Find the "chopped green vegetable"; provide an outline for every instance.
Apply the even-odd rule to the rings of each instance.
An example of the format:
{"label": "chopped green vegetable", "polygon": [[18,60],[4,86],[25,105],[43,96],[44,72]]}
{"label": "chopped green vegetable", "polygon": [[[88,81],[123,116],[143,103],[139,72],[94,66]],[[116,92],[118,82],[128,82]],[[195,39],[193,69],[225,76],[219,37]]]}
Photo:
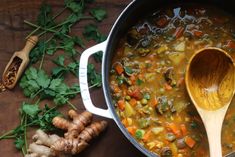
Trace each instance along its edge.
{"label": "chopped green vegetable", "polygon": [[134,74],[133,73],[133,71],[130,67],[124,66],[125,73],[128,75]]}
{"label": "chopped green vegetable", "polygon": [[143,82],[142,80],[138,79],[136,80],[136,84],[140,86]]}
{"label": "chopped green vegetable", "polygon": [[138,120],[139,126],[141,129],[147,128],[150,124],[150,119],[145,118],[141,118]]}
{"label": "chopped green vegetable", "polygon": [[137,129],[135,135],[136,138],[138,139],[142,139],[145,133],[145,131],[141,129]]}
{"label": "chopped green vegetable", "polygon": [[148,100],[150,100],[151,97],[149,93],[144,93],[144,98]]}

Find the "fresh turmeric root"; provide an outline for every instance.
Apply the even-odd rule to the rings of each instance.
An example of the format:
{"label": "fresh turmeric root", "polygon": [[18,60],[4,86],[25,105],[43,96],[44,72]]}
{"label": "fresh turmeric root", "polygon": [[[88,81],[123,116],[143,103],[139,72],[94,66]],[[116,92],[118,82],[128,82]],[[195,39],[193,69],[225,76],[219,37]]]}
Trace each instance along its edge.
{"label": "fresh turmeric root", "polygon": [[67,131],[68,132],[63,135],[66,137],[60,137],[54,134],[52,135],[48,135],[44,132],[41,130],[37,130],[35,135],[33,136],[34,142],[29,145],[28,154],[24,157],[63,157],[66,155],[72,154],[72,155],[80,153],[83,150],[89,145],[88,143],[94,138],[98,136],[107,126],[107,122],[103,121],[99,122],[94,122],[90,125],[92,118],[92,114],[86,111],[80,114],[77,114],[74,110],[70,110],[68,113],[69,116],[72,120],[72,122],[60,117],[56,117],[53,119],[53,123],[56,127]]}
{"label": "fresh turmeric root", "polygon": [[71,122],[63,118],[59,117],[55,117],[53,120],[53,125],[61,129],[69,131],[66,133],[65,134],[65,138],[71,139],[76,138],[79,134],[87,125],[91,123],[92,119],[92,115],[91,113],[86,111],[80,114],[77,114],[74,110],[70,110],[68,113],[69,117],[74,120]]}
{"label": "fresh turmeric root", "polygon": [[90,142],[93,138],[98,136],[107,126],[107,122],[106,121],[103,121],[99,122],[95,122],[93,123],[89,126],[84,129],[76,139],[61,139],[55,142],[51,147],[54,150],[58,152],[62,152],[74,154],[78,154],[79,153],[83,150],[88,146],[88,142]]}
{"label": "fresh turmeric root", "polygon": [[107,122],[106,121],[103,121],[99,122],[94,122],[89,126],[84,129],[80,134],[78,137],[78,139],[88,142],[92,140],[94,138],[98,136],[107,126]]}

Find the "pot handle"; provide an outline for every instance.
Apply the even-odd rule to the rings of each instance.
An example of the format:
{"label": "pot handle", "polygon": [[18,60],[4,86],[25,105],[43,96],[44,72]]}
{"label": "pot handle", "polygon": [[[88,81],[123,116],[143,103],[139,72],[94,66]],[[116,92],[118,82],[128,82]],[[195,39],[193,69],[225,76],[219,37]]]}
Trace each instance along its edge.
{"label": "pot handle", "polygon": [[91,55],[98,52],[98,51],[102,51],[104,52],[106,50],[107,42],[105,41],[101,43],[89,48],[83,52],[80,58],[79,71],[79,81],[81,93],[82,98],[85,108],[90,112],[97,115],[108,118],[113,118],[109,109],[104,109],[98,108],[94,106],[91,99],[88,85],[87,70],[88,60]]}

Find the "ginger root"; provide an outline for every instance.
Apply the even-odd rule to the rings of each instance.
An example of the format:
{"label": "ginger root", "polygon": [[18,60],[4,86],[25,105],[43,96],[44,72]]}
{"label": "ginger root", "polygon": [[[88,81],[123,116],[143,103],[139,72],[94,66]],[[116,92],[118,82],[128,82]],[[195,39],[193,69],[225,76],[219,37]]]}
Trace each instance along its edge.
{"label": "ginger root", "polygon": [[56,156],[56,152],[52,149],[50,148],[53,143],[60,139],[60,137],[54,134],[52,135],[48,135],[43,131],[38,129],[33,137],[34,142],[29,145],[28,154],[24,157],[49,157]]}
{"label": "ginger root", "polygon": [[67,138],[71,139],[76,138],[79,134],[87,125],[91,123],[92,119],[92,115],[91,113],[86,111],[80,114],[77,114],[74,110],[70,110],[68,113],[69,117],[74,120],[71,122],[63,118],[59,117],[55,117],[53,120],[53,125],[61,129],[69,131],[66,133],[65,134],[65,138]]}
{"label": "ginger root", "polygon": [[60,137],[54,134],[53,135],[49,135],[45,133],[45,132],[41,130],[37,130],[34,136],[33,137],[34,142],[29,145],[28,154],[27,153],[25,157],[61,157],[67,155],[72,155],[80,153],[83,150],[89,145],[88,143],[94,138],[98,136],[107,126],[107,122],[106,121],[96,122],[91,123],[92,119],[92,114],[86,111],[80,114],[78,114],[73,110],[69,110],[68,114],[72,121],[70,121],[60,117],[55,117],[52,122],[54,126],[63,130],[67,130],[67,131],[64,135],[64,137]]}
{"label": "ginger root", "polygon": [[48,135],[43,131],[39,129],[39,131],[38,129],[33,137],[33,141],[34,140],[36,144],[48,146],[49,147],[55,142],[59,139],[61,138],[59,136],[54,134],[52,135]]}

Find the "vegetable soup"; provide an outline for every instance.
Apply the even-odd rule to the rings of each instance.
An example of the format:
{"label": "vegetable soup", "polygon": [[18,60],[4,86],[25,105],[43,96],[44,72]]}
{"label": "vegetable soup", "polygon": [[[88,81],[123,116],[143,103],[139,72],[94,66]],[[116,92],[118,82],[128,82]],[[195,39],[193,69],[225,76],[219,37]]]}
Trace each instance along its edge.
{"label": "vegetable soup", "polygon": [[[125,36],[120,41],[116,53],[112,61],[112,67],[110,73],[110,85],[113,101],[118,115],[129,133],[142,145],[151,152],[161,155],[163,157],[209,157],[208,144],[206,133],[202,122],[187,93],[184,82],[184,77],[186,65],[193,53],[202,48],[211,46],[221,48],[225,50],[235,59],[235,31],[234,18],[221,10],[213,7],[205,6],[183,5],[178,7],[170,7],[159,10],[141,20],[135,25],[129,29]],[[235,150],[235,107],[234,109],[235,101],[233,101],[227,113],[223,127],[222,137],[223,155]]]}

